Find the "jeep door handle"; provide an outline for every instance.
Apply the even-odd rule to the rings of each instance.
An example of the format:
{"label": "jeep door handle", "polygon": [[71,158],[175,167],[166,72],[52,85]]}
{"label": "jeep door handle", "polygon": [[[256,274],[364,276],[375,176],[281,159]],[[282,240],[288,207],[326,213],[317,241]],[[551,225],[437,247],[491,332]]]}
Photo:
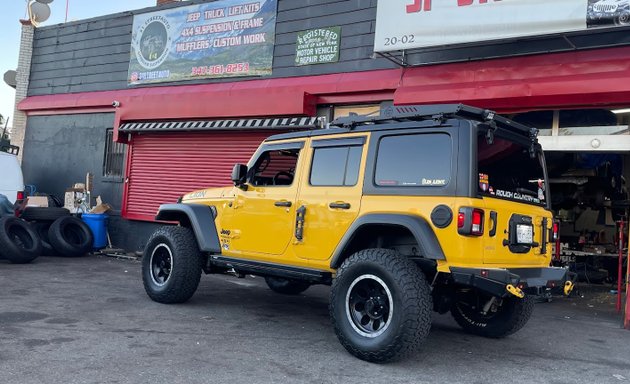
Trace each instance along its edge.
{"label": "jeep door handle", "polygon": [[273,204],[277,207],[291,207],[292,205],[293,204],[289,201],[285,200],[279,200],[281,201],[277,201]]}
{"label": "jeep door handle", "polygon": [[349,209],[351,208],[351,204],[344,202],[331,202],[329,205],[330,208],[335,209]]}

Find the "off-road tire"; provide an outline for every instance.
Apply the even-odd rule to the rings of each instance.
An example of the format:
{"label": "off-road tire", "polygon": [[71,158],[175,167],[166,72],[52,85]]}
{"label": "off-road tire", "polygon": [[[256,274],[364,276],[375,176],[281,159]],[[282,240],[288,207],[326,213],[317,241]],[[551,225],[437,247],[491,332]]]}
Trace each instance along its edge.
{"label": "off-road tire", "polygon": [[273,291],[277,293],[288,295],[295,295],[299,294],[303,292],[309,288],[311,284],[301,281],[282,278],[274,277],[265,277],[265,280],[269,288]]}
{"label": "off-road tire", "polygon": [[530,296],[526,296],[522,299],[512,297],[503,299],[503,303],[499,310],[495,315],[490,317],[484,316],[467,309],[467,307],[460,302],[456,302],[451,309],[451,313],[455,320],[462,328],[466,332],[477,335],[490,338],[503,338],[516,332],[522,328],[528,321],[533,311],[535,303],[534,299]]}
{"label": "off-road tire", "polygon": [[23,264],[30,263],[41,254],[42,247],[40,238],[30,225],[26,222],[15,217],[8,216],[0,219],[0,256],[15,264]]}
{"label": "off-road tire", "polygon": [[48,232],[48,236],[50,243],[60,256],[73,257],[83,256],[92,250],[94,239],[91,229],[82,220],[72,216],[63,216],[54,221],[51,225]]}
{"label": "off-road tire", "polygon": [[[169,304],[185,302],[191,298],[198,287],[202,271],[203,259],[192,230],[188,228],[173,226],[164,226],[157,229],[152,235],[148,241],[143,254],[142,269],[144,288],[149,297],[156,302]],[[152,263],[157,261],[157,256],[161,257],[159,251],[161,255],[170,254],[170,267],[165,281],[159,283],[156,279],[165,278],[153,269]]]}
{"label": "off-road tire", "polygon": [[[397,252],[385,249],[366,249],[352,255],[342,263],[332,284],[329,311],[336,335],[348,352],[362,360],[379,363],[402,358],[414,352],[430,333],[432,310],[432,299],[429,286],[424,275],[417,265]],[[352,289],[364,281],[388,289],[392,306],[388,310],[388,316],[383,329],[371,334],[360,330],[351,313],[356,313],[350,303],[355,295]]]}
{"label": "off-road tire", "polygon": [[65,208],[51,207],[26,207],[19,217],[27,221],[33,221],[52,222],[56,220],[61,217],[67,216],[71,215],[70,214],[69,210]]}

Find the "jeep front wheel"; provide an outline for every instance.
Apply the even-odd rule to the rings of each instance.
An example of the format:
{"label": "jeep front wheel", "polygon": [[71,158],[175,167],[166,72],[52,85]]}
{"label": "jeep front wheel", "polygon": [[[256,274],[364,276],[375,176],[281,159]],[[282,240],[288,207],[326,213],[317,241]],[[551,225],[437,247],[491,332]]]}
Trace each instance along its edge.
{"label": "jeep front wheel", "polygon": [[478,295],[473,291],[469,291],[466,295],[462,296],[456,301],[451,309],[451,313],[456,321],[462,328],[465,332],[491,338],[502,338],[514,333],[521,329],[527,322],[531,316],[534,306],[534,301],[530,296],[526,296],[522,299],[515,297],[511,297],[500,299],[482,295]]}
{"label": "jeep front wheel", "polygon": [[300,281],[282,278],[274,277],[265,277],[265,280],[269,288],[273,291],[277,293],[288,295],[296,295],[303,292],[310,287],[309,283]]}
{"label": "jeep front wheel", "polygon": [[338,270],[332,285],[330,301],[330,314],[337,337],[343,346],[352,354],[360,359],[372,362],[382,362],[403,357],[413,352],[427,336],[430,330],[432,302],[429,286],[421,270],[409,259],[392,250],[380,249],[370,249],[360,251],[346,259]]}
{"label": "jeep front wheel", "polygon": [[615,24],[621,26],[629,25],[630,23],[630,12],[629,10],[621,11],[621,15],[620,13],[615,20]]}
{"label": "jeep front wheel", "polygon": [[190,229],[182,227],[166,226],[156,230],[150,238],[144,251],[142,263],[142,272],[145,291],[152,300],[162,303],[182,303],[190,299],[197,289],[200,280],[202,268],[202,256],[193,233]]}

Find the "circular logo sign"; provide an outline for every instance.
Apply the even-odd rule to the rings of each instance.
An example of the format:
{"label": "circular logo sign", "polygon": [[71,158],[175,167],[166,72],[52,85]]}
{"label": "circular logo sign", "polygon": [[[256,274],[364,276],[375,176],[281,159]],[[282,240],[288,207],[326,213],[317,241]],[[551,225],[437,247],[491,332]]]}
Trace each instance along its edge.
{"label": "circular logo sign", "polygon": [[146,20],[142,26],[138,30],[134,44],[137,59],[140,65],[145,68],[150,70],[158,67],[165,61],[168,56],[171,42],[170,31],[171,27],[167,19],[162,16],[153,16]]}

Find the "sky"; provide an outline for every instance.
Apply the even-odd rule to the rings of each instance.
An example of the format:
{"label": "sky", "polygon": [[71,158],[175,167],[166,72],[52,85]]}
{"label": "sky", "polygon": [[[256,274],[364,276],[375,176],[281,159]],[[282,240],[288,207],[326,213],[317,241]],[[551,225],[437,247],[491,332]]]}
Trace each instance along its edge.
{"label": "sky", "polygon": [[[3,8],[0,12],[0,113],[5,119],[10,118],[9,123],[10,127],[14,109],[14,102],[15,94],[14,89],[9,86],[1,79],[7,70],[15,70],[17,65],[21,27],[19,20],[26,18],[26,0],[1,0]],[[133,9],[138,9],[156,5],[156,0],[55,0],[49,5],[51,9],[51,17],[40,26],[46,26],[63,23],[66,16],[66,3],[68,3],[68,21],[73,21],[115,13]]]}

